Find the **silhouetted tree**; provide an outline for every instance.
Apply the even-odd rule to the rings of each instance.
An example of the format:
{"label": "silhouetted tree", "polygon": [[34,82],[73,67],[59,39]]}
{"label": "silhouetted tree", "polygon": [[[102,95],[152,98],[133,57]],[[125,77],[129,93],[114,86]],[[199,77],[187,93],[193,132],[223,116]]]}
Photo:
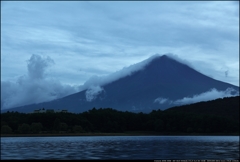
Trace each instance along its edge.
{"label": "silhouetted tree", "polygon": [[69,126],[65,123],[60,123],[60,131],[67,131],[68,127]]}
{"label": "silhouetted tree", "polygon": [[157,119],[154,124],[155,126],[155,130],[156,132],[160,132],[164,130],[164,123],[161,119]]}
{"label": "silhouetted tree", "polygon": [[53,128],[54,130],[59,131],[60,129],[60,119],[58,118],[56,118],[54,122]]}
{"label": "silhouetted tree", "polygon": [[18,131],[21,133],[29,133],[30,132],[30,128],[29,124],[24,123],[18,127]]}
{"label": "silhouetted tree", "polygon": [[38,122],[39,123],[32,123],[31,126],[31,131],[34,133],[39,133],[42,129],[43,128],[42,124]]}
{"label": "silhouetted tree", "polygon": [[1,133],[4,134],[11,134],[12,132],[12,128],[7,125],[3,125],[1,128]]}
{"label": "silhouetted tree", "polygon": [[75,125],[73,128],[73,132],[77,133],[81,133],[84,132],[81,126],[79,125]]}

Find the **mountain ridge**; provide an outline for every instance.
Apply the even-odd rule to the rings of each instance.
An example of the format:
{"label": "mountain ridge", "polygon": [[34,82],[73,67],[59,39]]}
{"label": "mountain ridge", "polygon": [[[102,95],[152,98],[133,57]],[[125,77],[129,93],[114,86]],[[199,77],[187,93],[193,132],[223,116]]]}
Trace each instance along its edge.
{"label": "mountain ridge", "polygon": [[[160,97],[167,99],[175,100],[209,91],[210,89],[215,88],[219,91],[224,91],[228,88],[231,87],[239,92],[239,87],[213,79],[201,73],[187,65],[180,62],[166,55],[160,56],[156,55],[142,63],[144,66],[135,71],[134,70],[124,77],[122,77],[109,83],[106,83],[100,86],[95,85],[89,88],[62,98],[47,102],[36,104],[22,106],[10,109],[17,111],[28,111],[41,108],[54,109],[67,109],[74,112],[82,112],[94,107],[98,108],[103,107],[113,107],[119,110],[148,112],[154,109],[165,109],[173,106],[166,103],[162,104],[155,103],[155,100]],[[87,95],[89,95],[91,100],[87,100]]]}

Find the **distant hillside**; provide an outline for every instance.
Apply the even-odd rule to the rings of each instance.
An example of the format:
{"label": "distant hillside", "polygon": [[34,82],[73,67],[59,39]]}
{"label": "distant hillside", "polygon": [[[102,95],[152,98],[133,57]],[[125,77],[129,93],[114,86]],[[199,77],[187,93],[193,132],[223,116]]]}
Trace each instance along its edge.
{"label": "distant hillside", "polygon": [[213,101],[200,102],[192,104],[180,106],[178,106],[165,110],[165,112],[182,112],[187,113],[204,114],[220,116],[239,121],[239,96],[235,96],[237,97],[228,97],[221,99],[211,100]]}

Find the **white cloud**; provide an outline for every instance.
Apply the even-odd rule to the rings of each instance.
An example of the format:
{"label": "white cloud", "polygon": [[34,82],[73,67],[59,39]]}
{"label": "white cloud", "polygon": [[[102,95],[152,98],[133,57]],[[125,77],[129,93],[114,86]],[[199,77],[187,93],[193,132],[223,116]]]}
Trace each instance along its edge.
{"label": "white cloud", "polygon": [[102,86],[108,83],[110,83],[126,76],[130,75],[134,72],[139,70],[143,70],[150,62],[156,58],[160,57],[164,55],[165,55],[183,64],[185,64],[194,69],[193,65],[189,62],[186,60],[179,58],[177,55],[169,53],[165,53],[167,54],[157,54],[153,55],[147,59],[144,60],[138,63],[136,63],[127,67],[122,68],[122,69],[113,73],[109,75],[103,76],[99,76],[95,75],[93,76],[84,83],[83,86],[80,86],[80,91],[86,89],[91,86]]}
{"label": "white cloud", "polygon": [[188,66],[193,69],[195,69],[195,67],[188,61],[184,59],[178,57],[178,55],[170,53],[168,54],[167,55],[167,56],[179,62]]}
{"label": "white cloud", "polygon": [[3,109],[30,104],[44,102],[63,97],[70,94],[77,92],[77,87],[68,85],[60,83],[57,79],[47,78],[46,71],[49,66],[54,62],[50,57],[44,58],[38,55],[32,55],[28,62],[27,69],[28,67],[28,75],[20,76],[16,82],[5,81],[1,81],[1,109]]}
{"label": "white cloud", "polygon": [[89,103],[90,102],[95,99],[96,99],[97,95],[101,93],[104,89],[102,87],[98,86],[92,86],[85,92],[86,98],[86,99]]}
{"label": "white cloud", "polygon": [[173,101],[171,101],[171,104],[180,105],[188,104],[204,101],[214,100],[214,99],[227,97],[238,96],[239,96],[239,91],[237,91],[231,88],[229,88],[224,91],[219,91],[214,88],[206,92],[196,95],[195,95],[192,97],[185,97],[181,99]]}
{"label": "white cloud", "polygon": [[28,74],[29,78],[34,79],[43,79],[44,77],[45,72],[46,70],[50,65],[51,64],[55,62],[49,57],[45,58],[47,59],[41,59],[43,58],[39,55],[32,55],[30,59],[29,61],[28,59],[28,64],[27,66],[28,70]]}
{"label": "white cloud", "polygon": [[160,98],[156,98],[154,101],[154,103],[158,102],[159,104],[163,104],[167,102],[168,100],[169,99],[158,97]]}
{"label": "white cloud", "polygon": [[124,67],[124,68],[118,71],[106,76],[100,76],[102,77],[96,76],[97,75],[91,77],[90,79],[85,82],[83,86],[80,86],[80,90],[83,90],[89,88],[87,87],[96,86],[102,86],[108,83],[110,83],[121,78],[132,74],[133,72],[144,69],[144,67],[154,59],[161,56],[158,54],[156,54],[147,59],[142,61],[142,62],[137,63],[132,65],[128,67]]}

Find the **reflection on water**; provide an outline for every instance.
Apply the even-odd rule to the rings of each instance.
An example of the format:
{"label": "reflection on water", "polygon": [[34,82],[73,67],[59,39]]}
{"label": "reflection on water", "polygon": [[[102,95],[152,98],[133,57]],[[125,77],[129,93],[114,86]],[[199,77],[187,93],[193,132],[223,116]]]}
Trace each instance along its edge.
{"label": "reflection on water", "polygon": [[79,136],[81,137],[1,137],[1,160],[8,159],[71,159],[69,160],[78,159],[157,159],[205,159],[203,160],[212,159],[239,159],[239,136],[105,136],[85,137]]}

